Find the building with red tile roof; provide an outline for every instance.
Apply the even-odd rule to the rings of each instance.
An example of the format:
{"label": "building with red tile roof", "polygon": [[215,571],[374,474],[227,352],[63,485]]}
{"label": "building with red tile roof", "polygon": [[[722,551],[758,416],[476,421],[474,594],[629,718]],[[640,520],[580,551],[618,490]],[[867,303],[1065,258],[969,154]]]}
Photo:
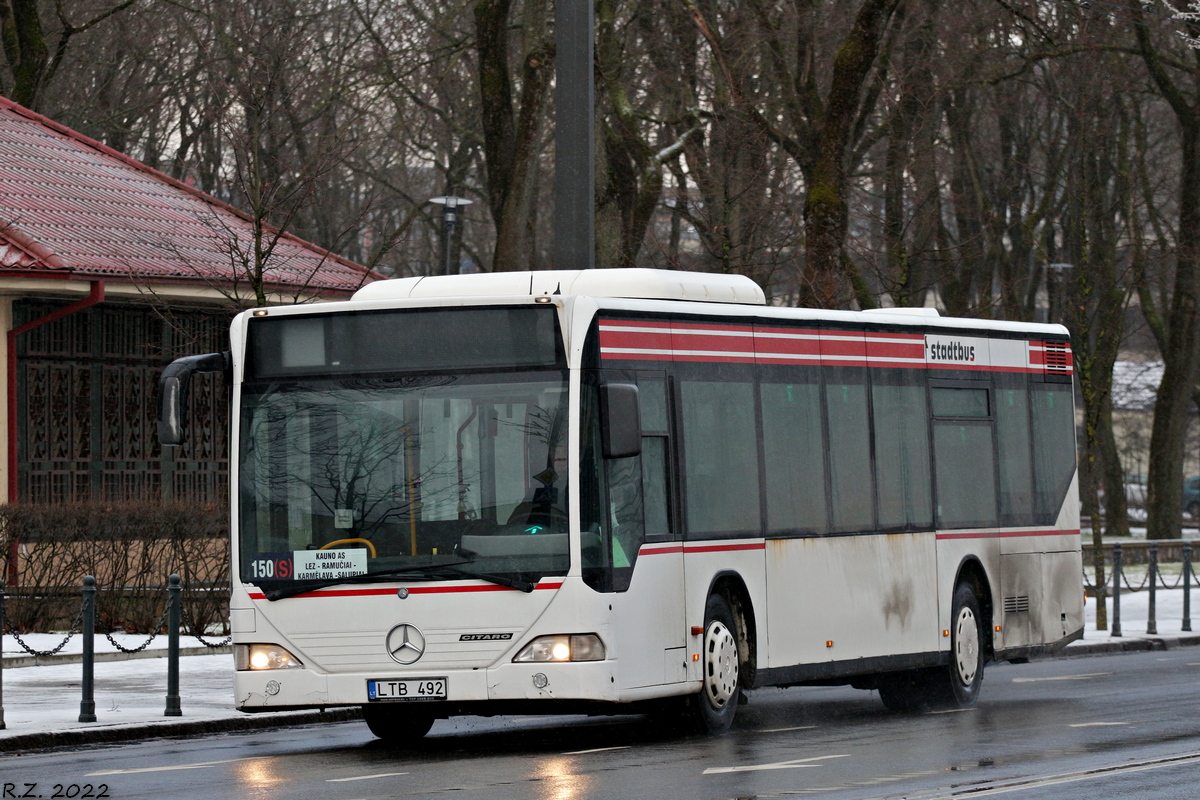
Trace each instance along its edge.
{"label": "building with red tile roof", "polygon": [[[235,305],[253,305],[254,293],[243,268],[256,233],[251,219],[238,209],[6,99],[0,97],[0,324],[7,332],[4,353],[8,382],[0,428],[0,448],[7,450],[0,487],[0,500],[55,502],[220,496],[226,467],[224,398],[219,383],[199,387],[195,402],[209,407],[198,415],[194,442],[173,452],[161,453],[153,434],[153,407],[160,368],[175,355],[221,349]],[[273,302],[299,302],[345,298],[375,276],[362,267],[286,232],[279,235],[265,266],[263,285]]]}

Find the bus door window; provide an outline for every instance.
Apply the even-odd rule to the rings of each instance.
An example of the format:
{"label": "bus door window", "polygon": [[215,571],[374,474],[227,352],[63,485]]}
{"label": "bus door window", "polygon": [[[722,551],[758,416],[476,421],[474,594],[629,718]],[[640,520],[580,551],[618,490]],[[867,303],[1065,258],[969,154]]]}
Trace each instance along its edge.
{"label": "bus door window", "polygon": [[668,470],[669,434],[667,408],[666,382],[664,378],[638,375],[640,413],[642,433],[641,474],[645,540],[650,541],[665,541],[673,538],[670,522]]}
{"label": "bus door window", "polygon": [[990,389],[985,385],[962,384],[931,385],[930,394],[934,419],[933,432],[938,528],[994,527],[998,523],[995,471],[995,453],[991,409]]}
{"label": "bus door window", "polygon": [[606,480],[606,468],[604,463],[600,424],[599,401],[599,375],[587,370],[582,381],[580,406],[581,418],[580,465],[581,484],[579,488],[580,499],[582,576],[586,584],[596,591],[611,591],[612,563]]}
{"label": "bus door window", "polygon": [[647,539],[660,540],[670,539],[667,472],[667,421],[665,380],[639,377],[639,409],[642,432],[642,453],[634,457],[603,459],[601,444],[598,377],[585,382],[582,406],[583,432],[581,473],[584,484],[581,488],[581,541],[585,581],[599,591],[623,591],[628,588],[640,547]]}

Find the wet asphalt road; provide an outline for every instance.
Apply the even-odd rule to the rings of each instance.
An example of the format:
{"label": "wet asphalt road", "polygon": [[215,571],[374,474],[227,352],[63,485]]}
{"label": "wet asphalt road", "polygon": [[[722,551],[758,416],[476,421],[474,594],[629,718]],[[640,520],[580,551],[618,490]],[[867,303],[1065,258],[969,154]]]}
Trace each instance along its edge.
{"label": "wet asphalt road", "polygon": [[119,800],[166,797],[323,799],[448,797],[466,800],[569,800],[573,798],[755,798],[813,796],[850,799],[987,797],[1032,798],[1194,798],[1200,793],[1200,648],[988,667],[979,707],[966,711],[905,716],[887,713],[875,694],[842,687],[759,690],[740,711],[733,733],[720,738],[685,737],[658,730],[649,718],[506,718],[441,721],[417,750],[392,749],[373,738],[361,723],[90,748],[84,751],[0,755],[0,798],[18,796],[76,797],[104,796]]}

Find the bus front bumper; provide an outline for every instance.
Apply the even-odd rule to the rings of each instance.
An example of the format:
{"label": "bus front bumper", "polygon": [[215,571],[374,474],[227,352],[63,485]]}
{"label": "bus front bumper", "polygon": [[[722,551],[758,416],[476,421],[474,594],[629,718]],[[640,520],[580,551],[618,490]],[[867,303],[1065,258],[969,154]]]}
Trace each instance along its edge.
{"label": "bus front bumper", "polygon": [[[549,701],[619,702],[616,684],[616,661],[606,660],[589,662],[503,664],[484,669],[415,671],[410,668],[371,674],[359,673],[326,674],[303,668],[236,672],[234,683],[235,704],[238,709],[247,712],[306,709],[379,703],[416,703],[451,706],[461,703],[476,704],[535,701],[540,704]],[[368,696],[368,681],[443,679],[447,682],[445,700],[395,700],[373,701]]]}

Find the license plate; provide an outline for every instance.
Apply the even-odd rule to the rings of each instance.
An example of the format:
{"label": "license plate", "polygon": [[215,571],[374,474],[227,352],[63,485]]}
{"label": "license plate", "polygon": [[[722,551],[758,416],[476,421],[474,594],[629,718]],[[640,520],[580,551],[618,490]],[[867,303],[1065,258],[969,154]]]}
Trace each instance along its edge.
{"label": "license plate", "polygon": [[367,681],[368,697],[369,701],[422,700],[446,699],[447,695],[447,678],[409,678],[407,679],[376,679]]}

